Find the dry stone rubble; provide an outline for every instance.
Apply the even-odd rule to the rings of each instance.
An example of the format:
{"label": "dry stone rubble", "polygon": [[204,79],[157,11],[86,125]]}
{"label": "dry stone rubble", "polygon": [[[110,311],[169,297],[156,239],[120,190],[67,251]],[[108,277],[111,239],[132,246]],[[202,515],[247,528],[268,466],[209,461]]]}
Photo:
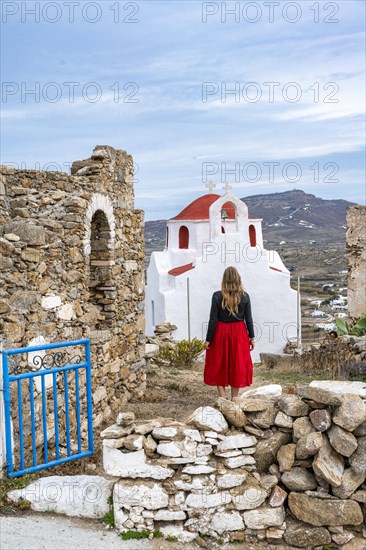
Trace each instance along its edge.
{"label": "dry stone rubble", "polygon": [[[109,491],[113,496],[113,507],[117,530],[122,532],[132,530],[160,530],[165,536],[176,537],[180,542],[202,541],[202,535],[221,541],[267,542],[271,544],[287,544],[292,548],[320,549],[324,544],[334,548],[365,548],[366,476],[364,427],[366,419],[366,401],[353,386],[346,386],[349,392],[340,393],[304,385],[292,394],[279,393],[277,388],[260,388],[236,399],[228,408],[219,400],[214,407],[200,407],[190,415],[186,423],[161,417],[139,422],[127,411],[118,414],[115,424],[102,432],[104,465]],[[258,430],[256,416],[263,419],[265,401],[273,421],[266,429]],[[292,427],[282,425],[277,419],[280,412],[292,419]],[[243,425],[241,413],[238,422],[231,416],[238,406],[246,418]],[[11,498],[19,498],[20,492],[12,491]]]}

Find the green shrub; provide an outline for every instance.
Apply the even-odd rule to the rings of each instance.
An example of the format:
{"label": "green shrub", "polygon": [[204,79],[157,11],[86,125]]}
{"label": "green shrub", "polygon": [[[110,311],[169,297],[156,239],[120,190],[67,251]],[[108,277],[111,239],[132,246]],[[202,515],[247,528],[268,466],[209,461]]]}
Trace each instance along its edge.
{"label": "green shrub", "polygon": [[114,512],[112,508],[111,510],[104,515],[103,520],[105,524],[112,528],[115,528],[115,521]]}
{"label": "green shrub", "polygon": [[20,509],[29,509],[31,505],[29,501],[24,499],[20,499],[18,503],[13,502],[7,503],[6,495],[9,491],[17,489],[22,489],[31,483],[40,478],[40,474],[37,473],[33,474],[26,474],[22,476],[13,478],[9,478],[5,477],[0,478],[0,513],[3,509],[5,511],[11,507],[16,507]]}
{"label": "green shrub", "polygon": [[148,538],[151,532],[147,530],[141,531],[132,531],[131,530],[124,532],[120,533],[122,540],[141,539],[143,539]]}
{"label": "green shrub", "polygon": [[183,368],[192,367],[201,353],[204,351],[204,344],[201,340],[194,338],[191,340],[183,340],[177,343],[173,349],[168,346],[162,346],[159,351],[159,353],[155,359],[156,363],[161,366],[168,365],[179,368]]}
{"label": "green shrub", "polygon": [[132,531],[130,530],[125,532],[120,533],[120,535],[123,540],[140,539],[144,539],[148,538],[152,534],[154,538],[160,538],[164,537],[162,532],[158,530],[152,531],[147,530],[139,531]]}
{"label": "green shrub", "polygon": [[26,499],[20,498],[18,502],[17,503],[18,508],[21,510],[29,510],[31,507],[31,502]]}
{"label": "green shrub", "polygon": [[341,318],[336,318],[335,323],[336,321],[337,331],[339,335],[350,335],[359,336],[366,335],[366,313],[363,313],[357,321],[355,321],[351,324],[348,323]]}

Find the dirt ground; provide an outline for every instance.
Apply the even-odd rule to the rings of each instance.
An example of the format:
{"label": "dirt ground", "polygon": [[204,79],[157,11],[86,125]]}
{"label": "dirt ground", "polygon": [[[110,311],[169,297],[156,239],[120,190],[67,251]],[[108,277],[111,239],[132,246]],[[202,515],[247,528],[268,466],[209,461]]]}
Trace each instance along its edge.
{"label": "dirt ground", "polygon": [[[172,368],[152,366],[147,373],[147,389],[143,399],[133,399],[126,405],[120,408],[124,411],[134,411],[137,422],[148,421],[154,418],[161,417],[172,418],[182,422],[186,421],[196,408],[203,406],[213,406],[217,399],[217,387],[206,386],[203,382],[204,361],[200,360],[191,368]],[[94,455],[42,471],[40,475],[70,475],[89,474],[104,475],[102,463],[102,442],[99,436],[100,432],[114,421],[113,417],[109,422],[94,430],[95,448]],[[289,391],[298,383],[307,383],[316,378],[326,378],[326,376],[307,375],[294,369],[290,370],[285,366],[270,370],[258,364],[254,364],[254,376],[252,388],[267,384],[282,384],[284,392]],[[230,395],[228,387],[226,395]]]}
{"label": "dirt ground", "polygon": [[[203,384],[203,375],[204,363],[202,359],[193,367],[189,369],[177,368],[165,368],[152,366],[147,373],[147,391],[143,400],[133,400],[128,403],[126,410],[133,411],[138,420],[149,420],[158,416],[171,417],[183,422],[187,419],[195,409],[201,406],[214,405],[217,399],[217,389]],[[254,376],[252,388],[267,384],[277,383],[282,385],[285,392],[287,387],[292,387],[299,382],[308,382],[314,379],[314,375],[308,375],[286,368],[269,370],[259,364],[254,364]],[[230,396],[230,389],[227,387],[227,395]],[[243,388],[239,394],[249,388]]]}

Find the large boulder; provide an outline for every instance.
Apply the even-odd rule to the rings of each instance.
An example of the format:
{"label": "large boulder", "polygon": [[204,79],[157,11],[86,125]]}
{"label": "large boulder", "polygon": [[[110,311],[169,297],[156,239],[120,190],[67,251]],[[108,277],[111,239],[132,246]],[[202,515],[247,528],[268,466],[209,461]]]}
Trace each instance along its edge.
{"label": "large boulder", "polygon": [[355,436],[347,430],[335,424],[333,424],[328,433],[329,442],[336,451],[340,454],[346,457],[350,457],[354,452],[357,448],[358,444]]}
{"label": "large boulder", "polygon": [[283,412],[289,416],[297,417],[306,416],[309,411],[309,406],[305,402],[304,403],[298,395],[289,394],[281,397],[277,404],[282,412]]}
{"label": "large boulder", "polygon": [[244,448],[253,447],[258,442],[254,436],[249,436],[243,433],[241,434],[229,435],[223,438],[217,446],[217,451],[220,452]]}
{"label": "large boulder", "polygon": [[109,510],[109,502],[115,480],[108,480],[100,476],[76,475],[78,476],[50,476],[41,478],[24,488],[11,491],[7,493],[7,497],[13,502],[17,502],[21,499],[31,502],[31,509],[40,512],[49,512],[71,516],[91,518],[102,518]]}
{"label": "large boulder", "polygon": [[317,409],[312,411],[309,415],[310,420],[316,430],[323,432],[329,429],[331,425],[331,417],[330,412],[326,409]]}
{"label": "large boulder", "polygon": [[282,393],[282,389],[281,385],[277,384],[270,384],[243,391],[240,398],[246,398],[250,397],[259,398],[265,398],[276,401],[277,399],[281,397]]}
{"label": "large boulder", "polygon": [[336,406],[340,405],[342,401],[341,396],[327,389],[327,383],[324,387],[315,386],[313,381],[309,386],[301,385],[297,387],[297,393],[300,397],[311,400],[320,404]]}
{"label": "large boulder", "polygon": [[316,454],[320,449],[322,445],[323,439],[321,432],[310,432],[299,439],[296,446],[296,457],[299,459],[305,459]]}
{"label": "large boulder", "polygon": [[363,400],[358,395],[348,394],[343,396],[342,402],[333,416],[333,422],[339,426],[351,432],[353,431],[366,420],[366,406]]}
{"label": "large boulder", "polygon": [[300,417],[295,419],[293,423],[293,440],[296,442],[308,433],[315,432],[315,428],[314,427],[307,416],[303,417]]}
{"label": "large boulder", "polygon": [[229,427],[227,422],[224,416],[221,412],[214,408],[209,406],[197,408],[194,412],[189,418],[187,423],[196,427],[196,428],[211,431],[215,431],[219,433],[225,432]]}
{"label": "large boulder", "polygon": [[317,485],[315,478],[307,469],[300,467],[294,467],[289,471],[283,472],[281,479],[282,483],[291,491],[303,491],[312,490],[316,489]]}
{"label": "large boulder", "polygon": [[352,468],[346,469],[342,478],[342,482],[340,486],[333,488],[333,494],[338,497],[342,499],[346,499],[350,497],[365,480],[366,476],[366,470],[359,474],[355,473]]}
{"label": "large boulder", "polygon": [[242,516],[236,510],[231,512],[216,512],[212,518],[210,526],[212,530],[216,531],[217,533],[222,534],[229,531],[238,531],[244,529],[244,524]]}
{"label": "large boulder", "polygon": [[257,465],[257,470],[260,472],[266,472],[271,464],[276,463],[277,454],[281,446],[285,445],[290,442],[291,438],[290,434],[281,432],[275,432],[272,436],[267,439],[260,440],[257,444],[255,453],[253,455]]}
{"label": "large boulder", "polygon": [[238,510],[249,510],[257,508],[264,502],[267,496],[267,491],[260,486],[255,480],[250,480],[242,486],[236,490],[232,491],[233,497],[233,503],[234,507]]}
{"label": "large boulder", "polygon": [[323,434],[323,443],[313,462],[312,466],[315,473],[334,487],[337,487],[341,485],[344,468],[344,462],[343,457],[334,450],[329,443],[327,436]]}
{"label": "large boulder", "polygon": [[290,443],[282,446],[278,451],[277,455],[277,459],[279,467],[279,471],[282,472],[289,471],[293,467],[295,459],[296,444]]}
{"label": "large boulder", "polygon": [[124,453],[117,449],[104,446],[103,449],[103,463],[105,472],[112,476],[124,478],[150,478],[159,480],[163,480],[169,478],[174,474],[174,470],[158,465],[147,463],[144,449],[133,452]]}
{"label": "large boulder", "polygon": [[356,395],[366,400],[366,383],[357,381],[348,381],[326,380],[315,380],[310,383],[310,387],[318,389],[322,389],[339,395],[350,394]]}
{"label": "large boulder", "polygon": [[354,525],[360,525],[363,520],[363,516],[361,508],[359,504],[353,500],[327,499],[316,498],[300,493],[293,492],[289,494],[288,501],[289,508],[295,517],[299,520],[314,526],[331,526]]}
{"label": "large boulder", "polygon": [[244,427],[247,422],[246,416],[238,403],[233,402],[223,398],[219,398],[217,402],[217,407],[227,420],[228,424],[237,428]]}
{"label": "large boulder", "polygon": [[358,446],[355,452],[350,456],[349,461],[352,468],[357,474],[361,474],[366,471],[366,436],[358,437]]}
{"label": "large boulder", "polygon": [[254,510],[247,511],[243,513],[245,525],[250,529],[265,529],[269,527],[281,526],[285,518],[285,511],[283,507],[270,507],[263,505],[262,507]]}
{"label": "large boulder", "polygon": [[292,547],[301,548],[312,548],[325,545],[331,543],[331,536],[328,530],[323,527],[312,527],[305,525],[299,524],[285,531],[284,538],[286,543]]}

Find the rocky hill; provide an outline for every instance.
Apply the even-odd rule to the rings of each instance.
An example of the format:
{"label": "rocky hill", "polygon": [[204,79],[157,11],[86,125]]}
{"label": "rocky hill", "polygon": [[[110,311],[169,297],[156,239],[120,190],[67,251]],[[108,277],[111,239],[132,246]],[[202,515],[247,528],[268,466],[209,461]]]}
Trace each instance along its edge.
{"label": "rocky hill", "polygon": [[289,241],[304,242],[314,241],[318,243],[343,242],[345,238],[346,220],[346,208],[355,203],[340,199],[326,200],[301,190],[296,190],[250,196],[241,198],[247,204],[250,216],[264,219],[262,223],[264,238],[268,241],[278,243],[282,241]]}

